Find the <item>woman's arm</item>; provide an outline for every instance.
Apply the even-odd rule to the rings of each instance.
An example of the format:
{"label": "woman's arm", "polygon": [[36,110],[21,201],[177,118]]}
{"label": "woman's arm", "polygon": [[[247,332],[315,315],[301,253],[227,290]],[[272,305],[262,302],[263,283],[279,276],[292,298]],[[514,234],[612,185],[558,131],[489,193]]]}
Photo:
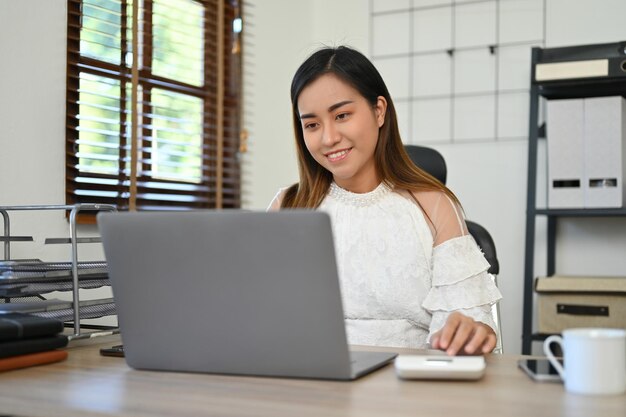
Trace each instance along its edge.
{"label": "woman's arm", "polygon": [[434,193],[417,193],[421,206],[432,223],[433,236],[432,287],[422,306],[432,313],[430,343],[432,348],[444,350],[450,355],[463,354],[482,354],[492,351],[497,343],[494,323],[491,312],[491,305],[500,299],[501,295],[487,271],[490,266],[468,231],[460,207],[443,193]]}

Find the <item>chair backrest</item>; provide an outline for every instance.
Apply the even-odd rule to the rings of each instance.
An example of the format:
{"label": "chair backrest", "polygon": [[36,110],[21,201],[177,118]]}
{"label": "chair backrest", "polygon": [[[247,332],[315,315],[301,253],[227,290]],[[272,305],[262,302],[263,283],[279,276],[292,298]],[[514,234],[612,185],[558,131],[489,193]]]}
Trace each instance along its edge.
{"label": "chair backrest", "polygon": [[[415,145],[404,145],[406,150],[413,163],[437,179],[445,185],[447,176],[447,169],[445,161],[442,155],[436,149]],[[490,265],[489,273],[496,275],[499,273],[499,264],[494,242],[488,231],[480,225],[471,221],[466,221],[469,233],[472,235],[476,242],[483,252]]]}
{"label": "chair backrest", "polygon": [[405,149],[407,152],[413,163],[440,181],[441,183],[446,184],[447,174],[447,169],[445,161],[442,155],[436,150],[431,148],[415,145],[405,145]]}

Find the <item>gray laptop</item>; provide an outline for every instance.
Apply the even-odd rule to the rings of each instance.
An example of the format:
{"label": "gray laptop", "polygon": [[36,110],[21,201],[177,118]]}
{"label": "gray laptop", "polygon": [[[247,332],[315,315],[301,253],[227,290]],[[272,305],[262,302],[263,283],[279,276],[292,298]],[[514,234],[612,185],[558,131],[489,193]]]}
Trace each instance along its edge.
{"label": "gray laptop", "polygon": [[138,369],[349,380],[357,378],[390,362],[396,354],[380,352],[348,352],[330,219],[325,213],[312,211],[251,212],[227,210],[219,211],[140,213],[102,213],[98,216],[127,364]]}

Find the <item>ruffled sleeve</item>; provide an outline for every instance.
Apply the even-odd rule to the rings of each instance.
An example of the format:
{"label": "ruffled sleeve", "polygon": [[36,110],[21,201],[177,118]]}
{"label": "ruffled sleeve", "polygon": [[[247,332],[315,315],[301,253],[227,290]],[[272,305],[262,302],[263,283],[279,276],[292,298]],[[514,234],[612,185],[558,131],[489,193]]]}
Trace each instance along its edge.
{"label": "ruffled sleeve", "polygon": [[496,330],[491,310],[491,306],[503,297],[494,282],[493,276],[486,271],[491,267],[470,234],[445,241],[433,249],[432,268],[432,286],[422,306],[432,314],[430,329],[430,336],[443,327],[450,313],[457,311],[487,325]]}

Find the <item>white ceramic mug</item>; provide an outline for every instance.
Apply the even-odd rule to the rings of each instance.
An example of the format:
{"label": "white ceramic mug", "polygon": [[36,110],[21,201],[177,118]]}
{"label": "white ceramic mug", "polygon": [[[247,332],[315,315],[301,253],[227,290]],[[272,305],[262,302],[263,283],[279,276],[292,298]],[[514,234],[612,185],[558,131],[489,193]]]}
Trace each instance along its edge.
{"label": "white ceramic mug", "polygon": [[[544,352],[563,380],[567,391],[582,394],[619,394],[626,391],[626,330],[621,329],[583,328],[567,329],[562,332],[563,337],[555,335],[549,336],[544,342]],[[563,350],[564,362],[563,367],[555,357],[550,348],[552,343],[558,343]]]}

